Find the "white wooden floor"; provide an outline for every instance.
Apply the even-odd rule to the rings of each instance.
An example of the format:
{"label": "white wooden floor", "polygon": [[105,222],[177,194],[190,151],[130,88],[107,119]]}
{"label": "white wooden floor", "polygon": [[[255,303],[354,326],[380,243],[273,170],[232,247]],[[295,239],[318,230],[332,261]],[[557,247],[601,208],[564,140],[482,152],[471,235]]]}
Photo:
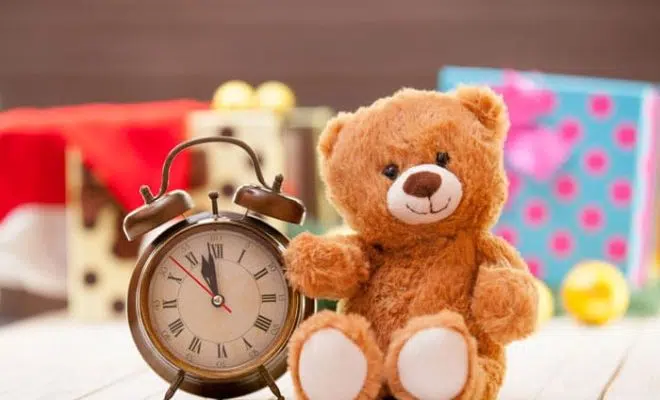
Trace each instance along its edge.
{"label": "white wooden floor", "polygon": [[[71,321],[61,316],[49,316],[0,328],[0,399],[22,400],[41,399],[47,400],[67,399],[161,399],[168,385],[152,372],[141,359],[131,340],[127,325],[121,322],[115,323],[91,324]],[[509,347],[509,371],[500,398],[506,400],[546,399],[551,400],[651,400],[660,399],[660,319],[627,319],[606,328],[591,328],[579,326],[568,319],[557,319],[550,322],[534,337]],[[292,399],[288,376],[284,376],[278,383],[287,399]],[[253,400],[273,398],[268,391],[263,391],[243,398]],[[174,399],[199,399],[179,391]]]}

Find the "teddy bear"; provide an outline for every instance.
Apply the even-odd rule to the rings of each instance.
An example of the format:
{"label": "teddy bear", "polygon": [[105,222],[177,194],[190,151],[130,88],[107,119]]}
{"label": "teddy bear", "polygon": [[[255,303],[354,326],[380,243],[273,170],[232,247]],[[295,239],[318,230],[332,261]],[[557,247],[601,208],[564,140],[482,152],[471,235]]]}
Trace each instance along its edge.
{"label": "teddy bear", "polygon": [[501,98],[487,87],[462,86],[450,93],[405,89],[351,113],[341,113],[328,122],[318,142],[322,178],[326,184],[328,197],[353,233],[319,237],[306,232],[294,237],[284,255],[288,279],[294,288],[311,297],[340,300],[341,312],[321,311],[303,322],[290,339],[288,362],[297,398],[310,400],[379,399],[495,399],[505,374],[505,345],[532,334],[536,321],[537,292],[525,262],[511,245],[490,232],[503,207],[508,192],[503,162],[503,145],[509,125],[506,107]]}

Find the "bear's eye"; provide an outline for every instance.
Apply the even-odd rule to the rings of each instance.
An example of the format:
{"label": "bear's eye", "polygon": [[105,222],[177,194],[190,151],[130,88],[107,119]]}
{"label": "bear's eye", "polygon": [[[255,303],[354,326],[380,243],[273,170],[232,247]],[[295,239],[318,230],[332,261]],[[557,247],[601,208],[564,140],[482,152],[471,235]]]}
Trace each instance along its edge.
{"label": "bear's eye", "polygon": [[449,162],[450,161],[450,157],[448,153],[446,152],[438,152],[436,156],[436,164],[441,167],[445,168]]}
{"label": "bear's eye", "polygon": [[393,164],[389,164],[382,170],[382,174],[384,175],[391,180],[392,180],[396,179],[399,173],[399,169],[397,165]]}

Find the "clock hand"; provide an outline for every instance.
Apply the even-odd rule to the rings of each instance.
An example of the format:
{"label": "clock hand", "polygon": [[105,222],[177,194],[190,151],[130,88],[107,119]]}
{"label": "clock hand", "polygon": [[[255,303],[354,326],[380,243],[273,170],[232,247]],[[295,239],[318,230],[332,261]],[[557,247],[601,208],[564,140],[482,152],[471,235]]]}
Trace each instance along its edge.
{"label": "clock hand", "polygon": [[216,289],[219,295],[221,291],[220,288],[220,283],[217,277],[217,272],[216,267],[215,258],[212,251],[210,243],[207,244],[208,252],[208,256],[209,262],[211,265],[211,270],[213,274],[215,282],[215,291]]}
{"label": "clock hand", "polygon": [[219,287],[217,283],[217,276],[215,268],[215,263],[211,253],[209,252],[208,259],[202,256],[202,263],[201,272],[204,279],[208,285],[209,289],[213,292],[214,296],[219,296]]}
{"label": "clock hand", "polygon": [[[223,299],[221,306],[226,309],[230,313],[232,313],[231,309],[227,306],[224,300],[224,296],[220,295],[220,286],[219,282],[217,278],[217,273],[215,265],[215,259],[212,254],[210,246],[209,247],[209,252],[208,257],[210,268],[209,268],[211,272],[210,277],[211,285],[211,290]],[[203,261],[203,256],[202,259]]]}
{"label": "clock hand", "polygon": [[[213,292],[190,272],[177,261],[176,259],[169,255],[170,260],[176,264],[182,271],[192,278],[194,282],[212,298],[216,297]],[[223,297],[220,306],[221,306],[230,313],[233,311],[224,303]]]}

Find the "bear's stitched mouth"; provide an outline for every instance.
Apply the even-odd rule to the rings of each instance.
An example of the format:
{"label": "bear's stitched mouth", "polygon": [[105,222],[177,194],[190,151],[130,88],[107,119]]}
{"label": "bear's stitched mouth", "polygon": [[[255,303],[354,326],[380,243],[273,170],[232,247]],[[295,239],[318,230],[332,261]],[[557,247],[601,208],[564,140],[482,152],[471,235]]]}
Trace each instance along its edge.
{"label": "bear's stitched mouth", "polygon": [[407,209],[416,214],[421,215],[436,214],[441,212],[448,208],[452,198],[450,197],[449,197],[445,205],[441,208],[437,210],[433,210],[433,202],[432,202],[429,197],[429,212],[420,212],[414,209],[408,204],[406,202],[406,205]]}

